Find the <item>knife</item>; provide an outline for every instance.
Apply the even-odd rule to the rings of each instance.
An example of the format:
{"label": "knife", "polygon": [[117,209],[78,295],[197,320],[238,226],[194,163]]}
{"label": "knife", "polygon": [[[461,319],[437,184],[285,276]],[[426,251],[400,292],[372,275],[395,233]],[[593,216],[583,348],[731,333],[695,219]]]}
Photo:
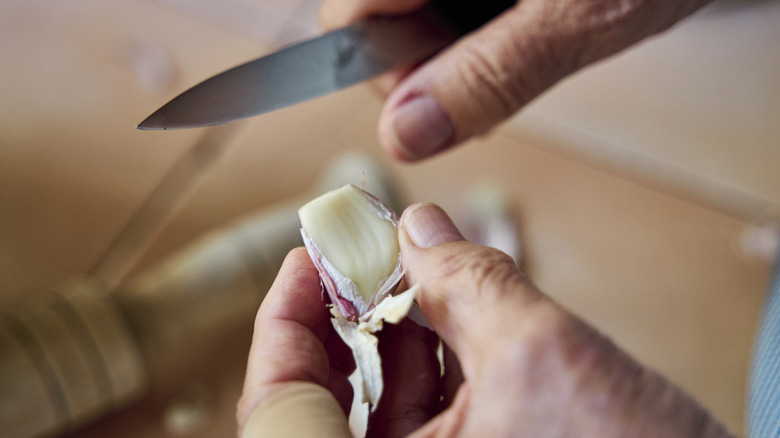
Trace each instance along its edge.
{"label": "knife", "polygon": [[516,3],[516,0],[433,0],[425,8],[404,16],[371,18],[291,46],[282,50],[235,67],[201,82],[170,101],[139,124],[136,128],[146,130],[160,130],[190,128],[216,125],[276,110],[357,84],[394,69],[419,63],[449,45],[459,37],[473,31]]}

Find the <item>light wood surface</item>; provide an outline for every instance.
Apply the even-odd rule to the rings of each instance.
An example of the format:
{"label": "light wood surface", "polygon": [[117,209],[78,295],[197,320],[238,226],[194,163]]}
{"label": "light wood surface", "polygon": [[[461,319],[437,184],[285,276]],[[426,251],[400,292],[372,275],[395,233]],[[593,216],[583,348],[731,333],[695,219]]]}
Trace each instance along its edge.
{"label": "light wood surface", "polygon": [[780,51],[766,42],[780,39],[780,2],[760,0],[722,1],[713,4],[667,32],[644,42],[563,82],[541,98],[511,125],[523,137],[540,137],[559,142],[560,149],[609,165],[625,169],[649,182],[666,185],[705,200],[713,205],[750,219],[766,213],[780,214],[780,174],[775,170],[780,157],[777,139],[780,134],[780,77],[776,73],[780,65]]}
{"label": "light wood surface", "polygon": [[[738,241],[751,220],[686,191],[655,183],[627,168],[601,165],[557,145],[561,138],[517,134],[514,124],[435,159],[411,166],[391,162],[377,148],[375,125],[382,102],[366,87],[358,87],[233,125],[234,137],[204,171],[132,269],[133,274],[149,269],[201,235],[252,211],[311,189],[327,163],[343,151],[361,151],[387,164],[409,202],[428,199],[457,212],[464,192],[473,184],[487,182],[505,189],[517,216],[526,254],[525,268],[543,290],[610,336],[639,359],[663,373],[703,402],[736,433],[742,431],[745,391],[751,345],[767,273],[766,264],[742,256]],[[202,135],[202,130],[171,132],[137,132],[133,126],[168,99],[204,77],[269,50],[269,45],[197,16],[185,14],[168,2],[82,0],[68,5],[52,1],[0,3],[0,262],[0,311],[12,314],[73,277],[90,273],[107,247],[174,162]],[[138,403],[76,434],[85,437],[175,436],[171,424],[189,408],[205,413],[201,422],[179,437],[233,436],[234,408],[243,381],[244,365],[251,334],[251,320],[238,329],[205,346],[196,344],[182,357],[178,376],[151,388],[149,394]],[[762,197],[776,197],[776,192],[762,191]],[[740,161],[739,153],[721,159]],[[760,174],[766,168],[748,168]]]}

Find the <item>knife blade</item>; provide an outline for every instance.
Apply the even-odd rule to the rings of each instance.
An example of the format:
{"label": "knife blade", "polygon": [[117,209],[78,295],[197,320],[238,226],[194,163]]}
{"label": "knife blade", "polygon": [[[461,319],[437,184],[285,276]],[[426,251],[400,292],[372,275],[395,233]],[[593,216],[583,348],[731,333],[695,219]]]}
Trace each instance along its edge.
{"label": "knife blade", "polygon": [[478,27],[513,4],[515,0],[495,0],[482,5],[475,0],[434,0],[431,7],[400,17],[371,18],[294,45],[282,50],[235,67],[203,81],[178,96],[156,111],[138,125],[137,129],[152,130],[181,129],[216,125],[276,110],[357,84],[394,69],[422,61],[452,43],[457,37]]}

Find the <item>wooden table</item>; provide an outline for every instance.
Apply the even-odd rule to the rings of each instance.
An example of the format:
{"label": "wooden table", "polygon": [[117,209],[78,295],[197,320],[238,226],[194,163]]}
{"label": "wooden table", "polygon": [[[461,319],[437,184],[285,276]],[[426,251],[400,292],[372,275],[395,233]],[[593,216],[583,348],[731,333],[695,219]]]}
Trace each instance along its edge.
{"label": "wooden table", "polygon": [[[544,291],[603,331],[641,361],[660,371],[703,402],[735,432],[741,432],[750,352],[768,270],[767,264],[744,256],[738,247],[742,234],[753,220],[687,191],[651,181],[631,171],[568,153],[546,139],[508,126],[435,159],[411,166],[392,162],[378,150],[375,129],[381,102],[368,88],[361,86],[234,125],[233,136],[197,176],[179,205],[128,269],[129,276],[151,268],[197,237],[236,218],[310,189],[328,161],[346,151],[360,151],[385,164],[409,201],[430,200],[456,212],[466,189],[482,182],[503,188],[517,217],[526,255],[525,268]],[[0,311],[15,313],[74,276],[92,274],[108,246],[168,170],[203,135],[203,131],[138,132],[134,125],[172,96],[206,76],[267,51],[269,46],[182,13],[164,2],[85,0],[65,6],[56,1],[14,2],[0,6],[0,180]],[[177,378],[158,383],[137,403],[79,432],[76,436],[173,436],[172,418],[198,408],[204,420],[181,437],[232,436],[234,408],[241,387],[251,331],[251,320],[213,342],[193,349],[182,360]]]}

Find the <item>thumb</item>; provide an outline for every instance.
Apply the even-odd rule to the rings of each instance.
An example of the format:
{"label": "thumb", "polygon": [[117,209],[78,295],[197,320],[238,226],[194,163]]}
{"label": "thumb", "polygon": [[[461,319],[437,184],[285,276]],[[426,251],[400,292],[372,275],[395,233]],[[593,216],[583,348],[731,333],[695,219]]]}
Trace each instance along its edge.
{"label": "thumb", "polygon": [[652,34],[661,31],[702,5],[708,0],[661,0],[656,2],[611,0],[590,1],[572,0],[523,0],[478,30],[463,38],[406,77],[391,93],[379,121],[379,135],[382,145],[400,160],[412,161],[431,156],[471,137],[485,132],[508,117],[566,76],[583,67],[611,55]]}
{"label": "thumb", "polygon": [[512,114],[566,74],[568,70],[543,58],[550,56],[550,45],[539,32],[539,25],[533,22],[534,16],[524,11],[522,5],[526,2],[521,2],[482,28],[463,38],[404,78],[390,95],[379,122],[379,137],[383,146],[399,159],[413,161],[433,155],[467,139],[486,131]]}
{"label": "thumb", "polygon": [[402,259],[409,284],[421,286],[417,296],[418,304],[433,328],[458,357],[465,373],[470,373],[482,358],[495,357],[492,348],[501,348],[503,333],[513,333],[522,329],[523,314],[544,298],[532,285],[527,278],[516,266],[512,258],[500,251],[466,242],[446,213],[436,205],[424,203],[410,206],[401,217],[399,238],[401,243]]}

